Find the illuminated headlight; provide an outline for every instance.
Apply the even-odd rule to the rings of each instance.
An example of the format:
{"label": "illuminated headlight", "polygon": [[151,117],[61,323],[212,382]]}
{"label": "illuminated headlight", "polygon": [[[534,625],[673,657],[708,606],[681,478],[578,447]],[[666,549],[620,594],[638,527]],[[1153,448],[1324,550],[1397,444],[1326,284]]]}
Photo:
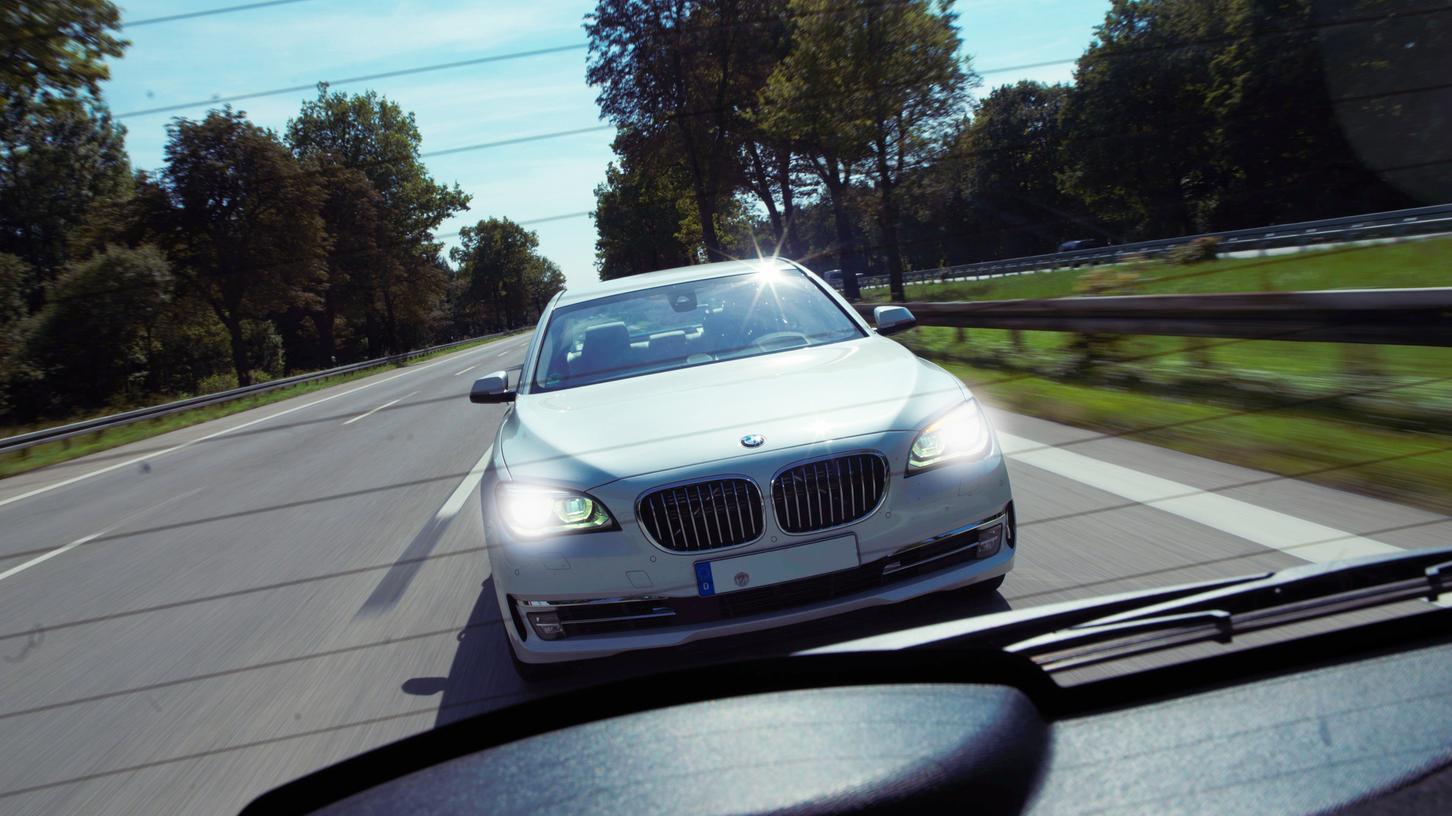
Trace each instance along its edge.
{"label": "illuminated headlight", "polygon": [[564,489],[507,482],[500,482],[497,491],[497,503],[504,521],[512,532],[523,537],[536,537],[614,529],[616,525],[613,518],[603,504],[586,494]]}
{"label": "illuminated headlight", "polygon": [[920,432],[912,444],[906,475],[910,475],[953,461],[982,459],[991,447],[990,435],[984,418],[975,401],[969,400],[931,423]]}

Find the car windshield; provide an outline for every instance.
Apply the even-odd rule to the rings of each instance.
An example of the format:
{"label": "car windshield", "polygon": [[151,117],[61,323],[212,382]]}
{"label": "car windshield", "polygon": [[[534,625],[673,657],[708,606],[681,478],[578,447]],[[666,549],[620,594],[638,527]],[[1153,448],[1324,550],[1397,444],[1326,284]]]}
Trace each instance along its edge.
{"label": "car windshield", "polygon": [[[1452,0],[0,0],[0,814],[231,813],[268,788],[382,744],[565,691],[770,658],[1023,613],[1351,559],[1405,555],[1452,541]],[[1121,680],[1270,641],[1278,645],[1428,605],[1415,599],[1120,659],[1119,643],[1081,676]],[[1262,604],[1205,605],[1202,635],[1264,623]]]}
{"label": "car windshield", "polygon": [[864,336],[864,332],[825,292],[798,270],[774,266],[762,271],[638,290],[557,308],[549,315],[533,382],[537,391],[551,391],[656,372],[831,343]]}

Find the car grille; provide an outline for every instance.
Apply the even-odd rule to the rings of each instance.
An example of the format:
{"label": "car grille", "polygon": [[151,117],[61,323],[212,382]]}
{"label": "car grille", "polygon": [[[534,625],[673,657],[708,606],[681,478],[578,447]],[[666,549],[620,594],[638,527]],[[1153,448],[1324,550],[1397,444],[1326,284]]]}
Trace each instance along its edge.
{"label": "car grille", "polygon": [[748,479],[730,478],[700,482],[657,490],[646,495],[637,503],[637,515],[646,531],[657,544],[670,550],[690,552],[727,547],[755,540],[762,534],[764,518],[761,494],[756,485]]}
{"label": "car grille", "polygon": [[772,497],[778,525],[787,533],[804,533],[834,527],[862,518],[874,510],[882,498],[887,482],[887,464],[881,455],[873,453],[858,453],[830,459],[801,464],[784,471],[772,483]]}

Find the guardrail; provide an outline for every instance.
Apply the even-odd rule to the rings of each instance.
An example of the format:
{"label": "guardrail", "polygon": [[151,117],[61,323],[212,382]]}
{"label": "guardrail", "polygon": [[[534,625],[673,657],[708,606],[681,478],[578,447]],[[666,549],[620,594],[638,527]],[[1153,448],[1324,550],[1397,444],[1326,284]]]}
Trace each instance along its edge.
{"label": "guardrail", "polygon": [[[1216,232],[1093,248],[911,271],[904,274],[904,284],[911,284],[976,279],[1013,275],[1072,266],[1122,262],[1131,256],[1157,257],[1199,239],[1212,237],[1219,240],[1218,253],[1265,250],[1452,231],[1452,203],[1424,207],[1246,229]],[[858,278],[860,288],[877,288],[888,285],[888,275],[865,275]],[[841,281],[834,281],[833,285],[841,289]]]}
{"label": "guardrail", "polygon": [[418,357],[505,334],[497,333],[434,346],[323,370],[269,381],[107,416],[94,418],[70,424],[0,439],[0,454],[21,451],[36,445],[58,441],[189,410],[228,402],[281,388],[342,375],[369,368],[399,363]]}
{"label": "guardrail", "polygon": [[[1069,332],[1433,346],[1452,346],[1452,288],[1401,289],[1171,295],[1106,296],[961,302],[912,302],[901,304],[912,311],[919,325]],[[855,304],[856,309],[870,320],[876,303]]]}

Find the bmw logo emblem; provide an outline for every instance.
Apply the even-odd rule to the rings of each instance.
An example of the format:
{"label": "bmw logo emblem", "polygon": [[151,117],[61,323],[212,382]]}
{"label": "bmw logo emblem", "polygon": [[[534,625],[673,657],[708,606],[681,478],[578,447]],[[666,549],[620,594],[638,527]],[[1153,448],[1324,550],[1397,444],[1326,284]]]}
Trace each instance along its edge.
{"label": "bmw logo emblem", "polygon": [[740,442],[742,446],[749,448],[757,448],[764,444],[766,438],[759,434],[748,434],[741,437]]}

